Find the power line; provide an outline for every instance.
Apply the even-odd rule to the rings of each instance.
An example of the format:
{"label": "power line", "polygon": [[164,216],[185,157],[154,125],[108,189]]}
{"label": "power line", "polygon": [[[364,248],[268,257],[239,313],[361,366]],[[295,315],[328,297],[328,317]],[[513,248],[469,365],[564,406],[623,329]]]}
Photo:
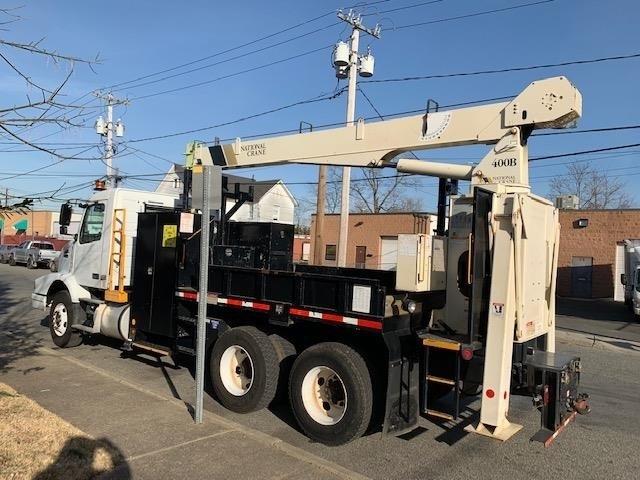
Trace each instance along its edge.
{"label": "power line", "polygon": [[192,73],[216,66],[249,56],[258,53],[298,40],[302,38],[327,29],[339,24],[338,22],[334,22],[334,23],[294,37],[282,41],[265,47],[247,52],[222,60],[188,70],[138,84],[128,86],[127,89],[133,89],[158,83],[174,78]]}
{"label": "power line", "polygon": [[313,22],[325,17],[333,14],[335,12],[329,12],[297,24],[248,42],[215,53],[177,66],[172,67],[156,72],[138,77],[132,80],[122,82],[105,87],[103,90],[107,90],[120,89],[117,87],[120,87],[166,73],[181,69],[219,56],[260,42],[295,29]]}
{"label": "power line", "polygon": [[634,53],[632,54],[604,57],[593,59],[569,61],[551,64],[546,64],[518,67],[512,67],[500,69],[483,70],[470,72],[463,72],[444,74],[436,74],[420,76],[415,76],[389,79],[369,80],[360,81],[363,83],[383,83],[400,82],[422,80],[472,76],[512,72],[533,70],[575,65],[589,64],[612,61],[631,59],[640,57],[640,53]]}
{"label": "power line", "polygon": [[597,149],[585,150],[584,151],[570,152],[561,154],[541,156],[529,158],[529,162],[533,161],[549,159],[567,157],[588,154],[593,153],[613,151],[628,148],[639,147],[640,143],[635,143],[637,144],[632,144],[616,146]]}
{"label": "power line", "polygon": [[497,13],[528,7],[550,3],[556,0],[542,0],[539,1],[523,4],[503,8],[484,11],[440,19],[417,23],[395,27],[394,30],[398,30],[433,24],[446,22],[486,15]]}
{"label": "power line", "polygon": [[374,12],[378,15],[400,11],[418,7],[423,6],[429,5],[437,3],[440,3],[444,0],[429,0],[431,1],[420,2],[420,3],[404,6],[377,12]]}
{"label": "power line", "polygon": [[345,90],[344,88],[332,94],[300,101],[247,116],[234,120],[206,127],[169,134],[139,139],[129,140],[127,144],[167,138],[202,132],[208,130],[230,125],[266,115],[301,105],[334,99],[341,95]]}
{"label": "power line", "polygon": [[332,46],[325,46],[311,50],[292,56],[240,71],[225,75],[212,79],[171,89],[132,98],[131,100],[140,100],[170,93],[174,93],[180,91],[206,85],[225,79],[266,68],[300,58],[322,50],[326,50]]}
{"label": "power line", "polygon": [[538,133],[532,134],[535,136],[564,135],[562,134],[575,134],[588,133],[603,132],[618,131],[634,129],[639,129],[640,125],[631,125],[629,126],[623,126],[611,127],[599,128],[580,130],[568,130],[552,132]]}

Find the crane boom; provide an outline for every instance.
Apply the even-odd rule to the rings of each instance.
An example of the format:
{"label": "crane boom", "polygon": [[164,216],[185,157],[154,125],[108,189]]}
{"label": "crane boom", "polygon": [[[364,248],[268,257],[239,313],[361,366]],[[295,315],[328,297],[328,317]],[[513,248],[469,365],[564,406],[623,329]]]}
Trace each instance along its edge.
{"label": "crane boom", "polygon": [[[367,124],[361,119],[355,125],[311,132],[246,141],[237,137],[236,142],[209,147],[197,145],[194,157],[203,164],[219,165],[225,168],[252,167],[286,163],[339,165],[361,167],[397,167],[392,160],[397,156],[408,151],[478,144],[497,144],[469,176],[475,177],[477,183],[499,183],[528,184],[526,140],[532,129],[567,127],[581,115],[582,104],[580,92],[564,77],[554,77],[533,82],[511,101],[429,113]],[[403,171],[424,173],[420,167],[403,161]]]}

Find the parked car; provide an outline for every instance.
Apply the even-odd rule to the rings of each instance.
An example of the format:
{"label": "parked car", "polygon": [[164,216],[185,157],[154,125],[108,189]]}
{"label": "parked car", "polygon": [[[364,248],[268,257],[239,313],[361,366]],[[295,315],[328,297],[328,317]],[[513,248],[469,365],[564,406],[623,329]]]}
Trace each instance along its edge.
{"label": "parked car", "polygon": [[56,258],[59,253],[51,242],[32,240],[28,240],[23,242],[9,253],[9,265],[26,264],[27,268],[37,268],[41,266],[49,267],[49,263]]}
{"label": "parked car", "polygon": [[0,263],[8,263],[9,259],[9,255],[11,251],[12,250],[18,246],[19,245],[13,244],[2,244],[4,245],[0,245]]}

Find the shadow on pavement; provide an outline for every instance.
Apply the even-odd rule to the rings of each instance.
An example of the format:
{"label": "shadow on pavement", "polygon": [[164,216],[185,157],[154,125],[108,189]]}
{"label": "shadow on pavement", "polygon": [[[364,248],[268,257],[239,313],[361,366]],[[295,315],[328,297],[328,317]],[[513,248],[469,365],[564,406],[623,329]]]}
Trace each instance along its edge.
{"label": "shadow on pavement", "polygon": [[102,479],[109,478],[127,480],[132,478],[130,468],[119,448],[106,438],[93,439],[85,437],[72,437],[66,442],[54,463],[34,476],[32,480],[56,480],[71,479],[78,480],[98,478]]}
{"label": "shadow on pavement", "polygon": [[620,322],[637,323],[633,314],[622,302],[618,302],[611,299],[581,299],[562,297],[557,297],[556,302],[556,314],[561,315],[579,317],[586,319],[605,321],[616,321]]}
{"label": "shadow on pavement", "polygon": [[[36,354],[38,349],[43,346],[44,342],[34,334],[39,334],[41,330],[37,323],[48,325],[46,318],[40,322],[35,322],[30,319],[41,314],[33,310],[29,299],[12,299],[13,288],[5,281],[0,280],[0,374],[11,370],[14,362],[22,358]],[[24,370],[24,375],[30,372]]]}

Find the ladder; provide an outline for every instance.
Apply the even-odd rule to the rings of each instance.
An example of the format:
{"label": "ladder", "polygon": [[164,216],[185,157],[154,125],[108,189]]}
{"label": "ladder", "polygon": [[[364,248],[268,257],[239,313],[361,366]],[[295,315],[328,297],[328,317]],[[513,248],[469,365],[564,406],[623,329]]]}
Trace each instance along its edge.
{"label": "ladder", "polygon": [[[117,303],[124,303],[128,302],[128,294],[124,289],[125,264],[126,246],[125,230],[126,210],[122,209],[114,209],[113,214],[113,225],[111,239],[109,261],[108,287],[105,293],[105,300]],[[117,288],[115,288],[116,282],[116,271],[117,273]]]}
{"label": "ladder", "polygon": [[[463,344],[457,341],[427,334],[423,337],[425,373],[426,377],[423,383],[423,395],[425,408],[422,410],[426,415],[452,421],[458,419],[459,413],[461,390],[460,386],[461,374],[461,352]],[[454,391],[454,408],[452,413],[443,412],[428,408],[428,393],[430,385],[445,385],[452,386]],[[446,356],[453,356],[454,365],[454,378],[449,378],[433,375],[431,374],[430,363],[430,353],[436,349]]]}

